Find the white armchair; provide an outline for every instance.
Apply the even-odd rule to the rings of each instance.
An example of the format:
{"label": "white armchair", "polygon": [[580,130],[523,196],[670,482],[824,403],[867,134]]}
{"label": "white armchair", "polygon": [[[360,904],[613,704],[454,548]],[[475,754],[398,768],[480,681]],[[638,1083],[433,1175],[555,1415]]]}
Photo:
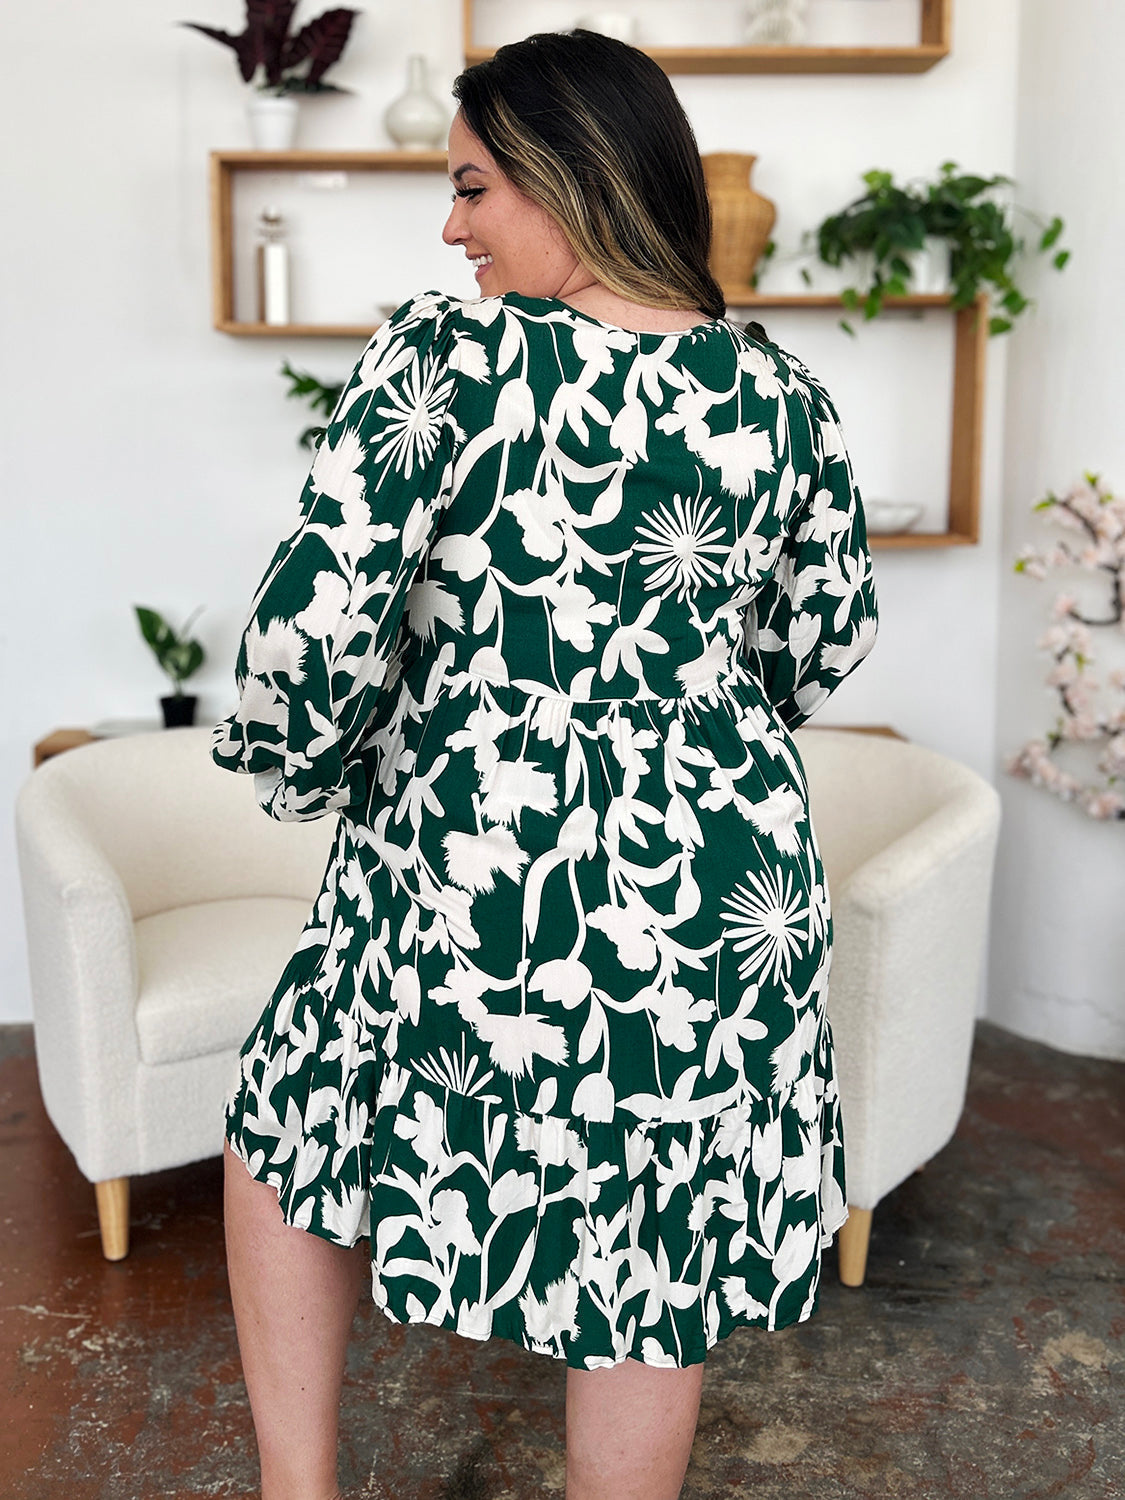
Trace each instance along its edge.
{"label": "white armchair", "polygon": [[85,1176],[96,1185],[103,1250],[108,1259],[121,1259],[128,1251],[128,1178],[216,1155],[223,1149],[223,1098],[234,1077],[238,1051],[278,981],[317,897],[337,826],[334,816],[305,823],[276,823],[258,807],[249,778],[232,777],[210,760],[210,728],[184,728],[99,741],[57,755],[36,769],[20,790],[16,806],[17,845],[23,886],[37,1061],[46,1110]]}
{"label": "white armchair", "polygon": [[808,728],[795,735],[808,779],[814,827],[824,862],[833,909],[834,945],[828,1004],[841,1096],[849,1213],[838,1239],[840,1275],[845,1285],[860,1286],[864,1280],[873,1209],[882,1198],[941,1149],[953,1135],[964,1105],[985,943],[1001,802],[995,789],[969,768],[918,745],[870,734]]}

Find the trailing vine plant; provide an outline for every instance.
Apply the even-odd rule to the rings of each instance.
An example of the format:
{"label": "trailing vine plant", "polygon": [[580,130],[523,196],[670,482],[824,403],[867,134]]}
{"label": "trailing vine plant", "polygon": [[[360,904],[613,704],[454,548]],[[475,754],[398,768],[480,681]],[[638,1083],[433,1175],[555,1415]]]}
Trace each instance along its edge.
{"label": "trailing vine plant", "polygon": [[[1094,661],[1093,632],[1121,631],[1125,624],[1125,496],[1114,496],[1097,474],[1089,473],[1063,496],[1050,493],[1033,508],[1062,527],[1066,534],[1050,548],[1026,548],[1015,561],[1015,570],[1042,581],[1050,571],[1076,568],[1097,576],[1106,587],[1105,603],[1091,612],[1070,593],[1060,593],[1053,602],[1053,622],[1036,643],[1050,654],[1052,664],[1046,681],[1056,694],[1058,713],[1053,728],[1043,737],[1030,740],[1006,763],[1007,771],[1082,807],[1092,818],[1125,820],[1125,669],[1110,669],[1104,682],[1089,669]],[[1084,781],[1058,763],[1058,754],[1071,744],[1097,750],[1098,781]]]}
{"label": "trailing vine plant", "polygon": [[[1048,222],[996,195],[1014,184],[1004,175],[985,176],[961,171],[955,161],[942,162],[937,178],[898,185],[890,172],[876,169],[863,174],[866,192],[806,235],[821,263],[837,268],[849,264],[867,268],[868,287],[847,287],[841,295],[845,310],[872,319],[881,311],[885,297],[903,297],[911,291],[914,253],[922,250],[928,237],[944,240],[949,246],[952,307],[969,307],[982,290],[988,290],[996,306],[989,319],[989,334],[1004,334],[1032,303],[1015,280],[1015,270],[1030,250],[1051,256],[1051,264],[1059,271],[1066,266],[1070,252],[1057,246],[1065,225],[1057,215]],[[1017,230],[1016,214],[1038,227],[1037,238],[1030,248]],[[844,318],[840,325],[853,334],[852,325]],[[811,281],[807,270],[802,271],[804,281]]]}

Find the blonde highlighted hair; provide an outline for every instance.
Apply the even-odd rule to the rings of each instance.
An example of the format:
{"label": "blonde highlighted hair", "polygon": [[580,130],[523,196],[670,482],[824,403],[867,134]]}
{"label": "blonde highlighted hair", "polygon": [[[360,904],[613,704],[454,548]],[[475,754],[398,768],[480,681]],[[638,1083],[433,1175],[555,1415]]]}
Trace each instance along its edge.
{"label": "blonde highlighted hair", "polygon": [[480,139],[513,185],[550,215],[561,228],[579,261],[612,291],[642,305],[679,310],[700,309],[712,318],[725,316],[724,296],[708,267],[711,233],[710,208],[694,133],[665,73],[647,55],[615,39],[580,30],[567,33],[544,33],[499,49],[493,58],[464,71],[453,86],[467,127]]}

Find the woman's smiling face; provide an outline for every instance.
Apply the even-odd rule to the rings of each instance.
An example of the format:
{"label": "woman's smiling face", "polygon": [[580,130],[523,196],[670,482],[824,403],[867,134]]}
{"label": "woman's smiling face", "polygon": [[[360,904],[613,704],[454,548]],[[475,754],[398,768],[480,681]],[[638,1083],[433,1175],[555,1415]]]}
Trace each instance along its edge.
{"label": "woman's smiling face", "polygon": [[449,137],[449,174],[455,190],[455,201],[441,237],[450,246],[461,246],[473,267],[482,296],[492,296],[512,292],[531,297],[556,298],[573,276],[579,264],[559,226],[543,209],[519,192],[500,170],[488,150],[469,129],[459,112],[451,125]]}

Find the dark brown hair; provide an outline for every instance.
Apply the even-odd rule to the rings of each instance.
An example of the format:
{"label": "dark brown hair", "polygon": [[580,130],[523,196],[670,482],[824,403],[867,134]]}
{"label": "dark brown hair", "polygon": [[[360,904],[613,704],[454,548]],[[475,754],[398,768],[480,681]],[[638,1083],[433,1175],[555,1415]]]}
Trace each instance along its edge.
{"label": "dark brown hair", "polygon": [[467,126],[484,144],[506,177],[559,224],[578,259],[606,286],[633,302],[670,309],[700,309],[716,319],[725,315],[725,299],[708,266],[712,217],[694,132],[666,75],[648,55],[615,39],[582,29],[564,33],[542,33],[500,48],[493,57],[462,72],[453,88]]}

